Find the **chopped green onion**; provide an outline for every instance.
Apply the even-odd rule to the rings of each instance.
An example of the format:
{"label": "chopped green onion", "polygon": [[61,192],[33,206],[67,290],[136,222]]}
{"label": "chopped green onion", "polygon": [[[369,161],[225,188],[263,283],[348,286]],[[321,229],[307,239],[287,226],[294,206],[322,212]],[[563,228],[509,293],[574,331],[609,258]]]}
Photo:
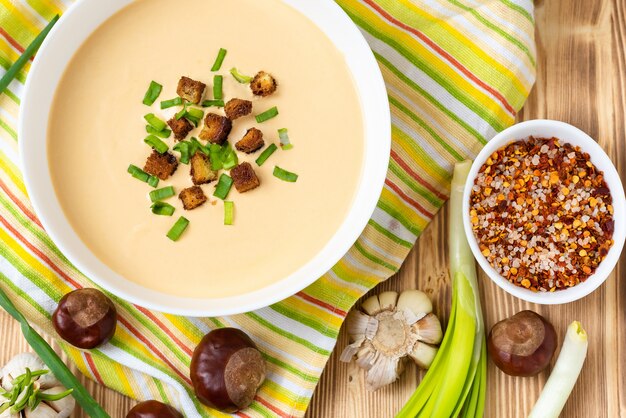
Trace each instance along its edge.
{"label": "chopped green onion", "polygon": [[276,145],[272,143],[266,148],[256,160],[256,164],[261,167],[267,159],[277,150],[277,146]]}
{"label": "chopped green onion", "polygon": [[237,68],[232,67],[230,71],[231,75],[240,83],[243,84],[247,84],[251,82],[253,78],[254,77],[247,76],[240,73],[237,69]]}
{"label": "chopped green onion", "polygon": [[224,101],[222,100],[206,100],[202,102],[202,107],[213,107],[211,106],[218,107],[224,107]]}
{"label": "chopped green onion", "polygon": [[181,97],[177,97],[175,98],[163,101],[160,102],[160,107],[161,109],[165,109],[176,106],[183,105],[183,101]]}
{"label": "chopped green onion", "polygon": [[282,129],[278,129],[278,131],[281,147],[284,150],[289,150],[293,148],[293,146],[290,142],[290,140],[288,134],[288,129],[286,128],[280,128]]}
{"label": "chopped green onion", "polygon": [[296,174],[283,169],[277,166],[274,167],[273,175],[278,178],[284,181],[289,182],[296,182],[298,178],[298,175]]}
{"label": "chopped green onion", "polygon": [[232,186],[233,182],[232,178],[225,174],[221,174],[217,185],[213,195],[223,200],[225,200]]}
{"label": "chopped green onion", "polygon": [[150,106],[154,103],[160,94],[162,90],[162,85],[154,81],[151,81],[151,82],[148,89],[145,94],[143,101],[143,104]]}
{"label": "chopped green onion", "polygon": [[47,35],[58,20],[60,15],[55,15],[53,19],[48,24],[31,43],[20,56],[0,79],[0,94],[3,93],[10,83],[35,53]]}
{"label": "chopped green onion", "polygon": [[190,143],[185,141],[182,141],[178,143],[173,147],[174,152],[175,151],[176,151],[180,152],[181,156],[180,157],[180,162],[184,164],[188,164],[189,163],[190,155]]}
{"label": "chopped green onion", "polygon": [[167,237],[173,241],[177,241],[185,230],[189,224],[189,220],[182,216],[181,216],[167,233]]}
{"label": "chopped green onion", "polygon": [[184,117],[192,122],[197,126],[199,122],[203,117],[205,112],[200,109],[194,108],[188,108]]}
{"label": "chopped green onion", "polygon": [[135,178],[139,180],[147,183],[150,177],[150,175],[138,167],[132,164],[128,166],[127,172],[129,173]]}
{"label": "chopped green onion", "polygon": [[148,135],[145,139],[144,137],[144,142],[156,150],[158,153],[163,154],[168,151],[169,148],[168,145],[156,136],[154,135]]}
{"label": "chopped green onion", "polygon": [[169,138],[171,134],[171,130],[167,129],[161,130],[163,131],[158,131],[150,125],[146,125],[146,132],[152,135],[155,135],[162,138]]}
{"label": "chopped green onion", "polygon": [[234,202],[230,201],[224,201],[224,225],[231,225],[233,224],[234,214]]}
{"label": "chopped green onion", "polygon": [[223,99],[223,88],[222,90],[223,82],[223,76],[219,75],[215,75],[214,78],[213,93],[214,99],[218,100]]}
{"label": "chopped green onion", "polygon": [[166,123],[157,117],[152,113],[151,113],[144,115],[144,118],[148,123],[150,125],[158,131],[162,131],[167,127]]}
{"label": "chopped green onion", "polygon": [[182,118],[187,112],[186,103],[183,108],[178,112],[175,114],[175,118],[178,120]]}
{"label": "chopped green onion", "polygon": [[190,155],[193,156],[197,150],[199,150],[208,157],[210,154],[210,150],[209,145],[205,146],[199,142],[197,138],[193,137],[192,136],[190,143],[192,144],[192,148],[190,151]]}
{"label": "chopped green onion", "polygon": [[149,196],[152,202],[156,202],[170,197],[175,195],[175,192],[173,187],[172,186],[168,186],[163,188],[151,191],[149,194]]}
{"label": "chopped green onion", "polygon": [[221,67],[225,57],[227,53],[227,49],[221,48],[220,49],[217,56],[215,61],[211,69],[211,71],[219,71]]}
{"label": "chopped green onion", "polygon": [[230,170],[238,164],[238,159],[237,155],[235,151],[231,149],[230,151],[225,158],[223,158],[222,164],[222,168],[226,170]]}
{"label": "chopped green onion", "polygon": [[275,117],[279,114],[277,107],[273,107],[259,114],[255,116],[257,123],[261,123],[266,121]]}
{"label": "chopped green onion", "polygon": [[89,393],[50,346],[30,325],[25,317],[15,306],[4,292],[0,288],[0,306],[15,319],[20,323],[22,332],[26,340],[30,346],[46,365],[62,385],[73,389],[72,395],[85,412],[87,416],[94,418],[111,418]]}
{"label": "chopped green onion", "polygon": [[153,214],[165,216],[172,216],[175,211],[174,207],[168,203],[164,202],[156,201],[150,207]]}
{"label": "chopped green onion", "polygon": [[212,170],[219,170],[223,168],[222,157],[221,159],[222,148],[220,145],[216,144],[210,144],[209,148],[210,152],[209,157],[210,155],[211,166]]}
{"label": "chopped green onion", "polygon": [[155,188],[158,186],[159,182],[159,181],[158,177],[151,175],[148,180],[147,182],[151,187]]}

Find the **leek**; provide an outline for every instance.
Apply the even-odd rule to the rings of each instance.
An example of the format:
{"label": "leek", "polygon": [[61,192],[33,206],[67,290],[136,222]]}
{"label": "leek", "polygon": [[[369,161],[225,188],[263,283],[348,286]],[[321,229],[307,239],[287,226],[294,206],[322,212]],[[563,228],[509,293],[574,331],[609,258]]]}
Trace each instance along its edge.
{"label": "leek", "polygon": [[587,335],[580,322],[574,321],[568,327],[561,350],[555,365],[539,397],[528,418],[558,418],[577,380],[585,360],[588,346],[588,342]]}
{"label": "leek", "polygon": [[486,351],[485,332],[480,301],[475,261],[464,233],[462,208],[463,191],[471,165],[471,160],[456,164],[452,181],[450,200],[449,237],[450,271],[452,279],[452,304],[449,322],[444,338],[437,355],[417,389],[397,416],[398,418],[419,417],[482,417],[484,409],[486,389]]}

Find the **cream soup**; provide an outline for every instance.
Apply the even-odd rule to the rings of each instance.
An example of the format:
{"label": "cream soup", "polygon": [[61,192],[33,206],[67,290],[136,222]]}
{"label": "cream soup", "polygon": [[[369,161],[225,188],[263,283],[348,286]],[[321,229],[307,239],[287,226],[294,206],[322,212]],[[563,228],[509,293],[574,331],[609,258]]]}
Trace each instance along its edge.
{"label": "cream soup", "polygon": [[[181,297],[214,298],[237,295],[262,288],[291,273],[311,259],[323,248],[346,217],[360,178],[363,154],[363,122],[357,93],[342,55],[316,26],[297,11],[277,0],[138,0],[114,15],[94,32],[72,58],[57,89],[50,117],[48,143],[51,177],[62,207],[74,229],[91,251],[117,273],[150,289]],[[277,150],[261,168],[253,164],[261,150],[249,156],[238,152],[240,161],[251,161],[262,184],[256,189],[240,195],[233,187],[227,199],[235,202],[235,218],[233,226],[223,226],[223,202],[212,196],[216,182],[201,186],[210,201],[196,209],[186,212],[177,196],[165,200],[177,209],[172,217],[151,214],[148,185],[131,177],[126,171],[129,163],[142,167],[151,151],[142,139],[146,136],[144,114],[151,112],[167,121],[180,107],[159,110],[159,101],[176,97],[176,84],[182,75],[207,83],[204,99],[212,99],[213,62],[220,46],[229,50],[219,74],[224,74],[224,99],[239,98],[253,100],[253,114],[234,121],[229,140],[233,145],[250,126],[263,130],[266,144],[279,143],[277,129],[287,127],[294,148],[288,151]],[[237,83],[227,71],[233,67],[250,76],[262,69],[272,73],[280,84],[276,93],[266,98],[253,98],[247,85]],[[173,185],[177,193],[192,185],[188,165],[180,164],[175,174],[158,187]],[[182,214],[191,223],[179,241],[173,242],[166,238],[167,231]],[[151,79],[164,86],[160,96],[151,108],[141,103]],[[271,174],[275,164],[300,176],[295,184],[281,181]],[[277,105],[280,116],[258,125],[253,116]],[[198,136],[202,124],[187,137]],[[172,148],[174,135],[164,141]],[[206,108],[222,115],[222,109]]]}

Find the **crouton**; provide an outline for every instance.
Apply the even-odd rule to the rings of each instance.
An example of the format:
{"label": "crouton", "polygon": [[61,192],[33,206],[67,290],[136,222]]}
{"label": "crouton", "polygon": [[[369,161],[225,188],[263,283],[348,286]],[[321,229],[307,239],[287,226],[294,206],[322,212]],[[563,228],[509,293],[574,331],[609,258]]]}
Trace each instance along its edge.
{"label": "crouton", "polygon": [[162,180],[165,180],[175,172],[178,166],[178,162],[175,156],[168,152],[161,154],[154,150],[147,159],[143,170],[147,173],[155,176]]}
{"label": "crouton", "polygon": [[190,162],[191,168],[190,173],[192,180],[193,184],[197,185],[209,183],[217,179],[218,171],[212,170],[209,157],[199,151],[197,151],[191,158]]}
{"label": "crouton", "polygon": [[249,128],[246,133],[241,140],[238,141],[235,145],[236,149],[249,154],[256,151],[264,146],[263,133],[259,130],[255,128]]}
{"label": "crouton", "polygon": [[218,115],[214,113],[208,113],[204,120],[205,124],[199,135],[200,139],[206,140],[212,143],[221,145],[225,142],[232,128],[232,121],[226,117]]}
{"label": "crouton", "polygon": [[184,189],[180,192],[178,197],[182,201],[184,210],[191,210],[196,208],[200,206],[206,202],[207,198],[204,194],[202,190],[199,186],[194,186]]}
{"label": "crouton", "polygon": [[193,128],[193,126],[187,119],[183,118],[178,119],[174,116],[166,122],[174,133],[174,136],[177,141],[181,141],[185,139],[188,134]]}
{"label": "crouton", "polygon": [[248,191],[254,189],[260,185],[260,181],[256,175],[251,165],[247,162],[243,162],[235,167],[229,172],[233,180],[233,183],[238,192],[243,193]]}
{"label": "crouton", "polygon": [[251,113],[252,109],[252,103],[251,101],[234,98],[229,101],[225,104],[224,109],[226,115],[230,120],[234,120],[240,117],[246,116]]}
{"label": "crouton", "polygon": [[251,89],[254,95],[265,97],[271,95],[276,91],[277,87],[277,83],[272,75],[263,71],[259,71],[252,80],[250,84]]}
{"label": "crouton", "polygon": [[198,104],[202,99],[203,94],[206,87],[204,83],[194,80],[185,76],[182,76],[178,83],[177,90],[177,94],[183,99],[188,101],[192,103]]}

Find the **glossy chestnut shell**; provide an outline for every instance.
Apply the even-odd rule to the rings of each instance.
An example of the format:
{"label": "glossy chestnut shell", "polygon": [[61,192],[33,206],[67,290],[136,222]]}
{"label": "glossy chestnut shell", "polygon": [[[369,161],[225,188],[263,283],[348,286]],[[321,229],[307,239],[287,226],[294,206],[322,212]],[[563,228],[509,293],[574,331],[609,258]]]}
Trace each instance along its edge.
{"label": "glossy chestnut shell", "polygon": [[258,389],[265,379],[266,367],[264,359],[254,343],[246,333],[234,328],[221,328],[209,332],[201,341],[194,351],[190,367],[190,375],[196,395],[203,404],[227,412],[233,412],[247,407],[253,400]]}
{"label": "glossy chestnut shell", "polygon": [[171,406],[155,400],[148,400],[140,403],[135,406],[127,413],[126,418],[185,418],[181,413]]}
{"label": "glossy chestnut shell", "polygon": [[533,311],[525,310],[494,325],[488,337],[487,344],[489,353],[493,361],[504,373],[515,376],[534,376],[543,370],[549,365],[557,346],[557,337],[553,326],[544,318]]}
{"label": "glossy chestnut shell", "polygon": [[86,288],[73,291],[65,295],[60,301],[51,318],[55,329],[61,338],[76,347],[83,349],[92,349],[104,344],[110,340],[115,332],[117,321],[117,313],[113,302],[99,290],[90,288]]}

